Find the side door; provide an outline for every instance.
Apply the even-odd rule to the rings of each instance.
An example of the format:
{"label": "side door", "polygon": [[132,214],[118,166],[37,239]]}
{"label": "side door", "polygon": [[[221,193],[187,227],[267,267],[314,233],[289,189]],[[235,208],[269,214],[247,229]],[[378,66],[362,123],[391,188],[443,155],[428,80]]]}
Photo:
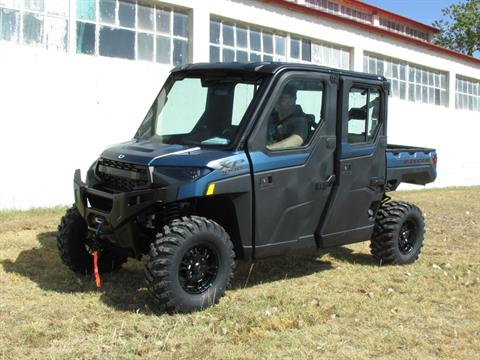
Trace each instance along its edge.
{"label": "side door", "polygon": [[322,247],[326,247],[367,240],[371,237],[375,220],[375,216],[383,198],[386,173],[386,149],[387,145],[386,128],[387,102],[388,90],[385,89],[382,81],[359,80],[354,78],[341,77],[340,107],[341,110],[338,129],[339,145],[336,164],[337,182],[323,224],[318,228],[317,235]]}
{"label": "side door", "polygon": [[[256,258],[287,253],[293,249],[317,247],[314,235],[334,181],[334,153],[336,146],[335,126],[336,122],[337,76],[312,72],[292,72],[282,75],[275,84],[258,122],[248,142],[248,151],[252,165],[254,197],[254,253]],[[272,149],[272,136],[273,116],[278,116],[279,104],[286,93],[290,92],[295,87],[295,105],[299,113],[304,113],[308,126],[308,132],[301,144],[278,149]],[[290,127],[292,121],[278,121],[276,129]]]}

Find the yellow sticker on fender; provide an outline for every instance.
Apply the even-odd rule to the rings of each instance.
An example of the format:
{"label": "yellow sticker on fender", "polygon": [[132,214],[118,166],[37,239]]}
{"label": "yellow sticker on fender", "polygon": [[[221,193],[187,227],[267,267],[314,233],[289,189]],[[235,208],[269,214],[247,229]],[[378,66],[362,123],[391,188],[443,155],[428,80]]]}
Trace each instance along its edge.
{"label": "yellow sticker on fender", "polygon": [[215,187],[215,183],[212,183],[208,186],[206,194],[207,196],[209,195],[213,195],[214,193]]}

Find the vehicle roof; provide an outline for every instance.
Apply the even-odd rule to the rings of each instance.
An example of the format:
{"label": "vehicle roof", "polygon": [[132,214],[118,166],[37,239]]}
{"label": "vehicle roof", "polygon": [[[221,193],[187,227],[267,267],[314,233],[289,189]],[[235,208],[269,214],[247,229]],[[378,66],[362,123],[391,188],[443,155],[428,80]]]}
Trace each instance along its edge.
{"label": "vehicle roof", "polygon": [[333,68],[318,65],[299,63],[273,62],[260,62],[242,63],[238,62],[224,63],[198,63],[181,65],[174,68],[171,72],[196,71],[194,72],[209,71],[221,71],[244,72],[253,72],[265,74],[274,74],[286,70],[290,70],[310,71],[356,77],[364,79],[380,81],[387,81],[386,77],[376,75]]}

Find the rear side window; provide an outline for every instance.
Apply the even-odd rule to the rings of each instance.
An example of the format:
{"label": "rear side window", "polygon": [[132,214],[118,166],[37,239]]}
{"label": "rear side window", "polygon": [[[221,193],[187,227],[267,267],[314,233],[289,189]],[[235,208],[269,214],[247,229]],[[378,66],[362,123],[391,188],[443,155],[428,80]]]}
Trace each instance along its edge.
{"label": "rear side window", "polygon": [[381,101],[381,94],[379,90],[374,88],[352,88],[349,93],[348,106],[348,143],[360,143],[373,142],[376,133],[381,121],[380,117]]}

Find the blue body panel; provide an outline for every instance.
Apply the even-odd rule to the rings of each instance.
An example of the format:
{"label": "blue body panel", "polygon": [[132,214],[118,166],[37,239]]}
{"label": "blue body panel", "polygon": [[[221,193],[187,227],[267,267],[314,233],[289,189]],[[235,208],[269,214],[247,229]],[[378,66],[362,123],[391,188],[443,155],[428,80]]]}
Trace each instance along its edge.
{"label": "blue body panel", "polygon": [[432,163],[433,161],[432,159],[438,155],[435,151],[426,152],[422,151],[418,151],[413,153],[407,152],[396,152],[386,151],[387,161],[387,168],[394,168],[410,166],[417,164],[423,164],[423,165]]}
{"label": "blue body panel", "polygon": [[255,173],[268,171],[295,166],[304,165],[309,156],[308,153],[291,154],[287,154],[277,155],[269,157],[263,152],[258,151],[250,154],[253,165],[253,172]]}
{"label": "blue body panel", "polygon": [[[127,142],[111,146],[102,153],[102,157],[110,159],[150,166],[175,166],[208,168],[213,171],[193,182],[182,184],[179,189],[177,196],[178,200],[196,197],[204,197],[209,184],[220,180],[250,173],[250,167],[248,157],[244,151],[232,151],[217,149],[209,149],[179,145],[160,144],[152,141],[135,139]],[[250,153],[254,173],[270,171],[296,166],[305,165],[310,153],[292,153],[269,156],[260,151]],[[403,151],[398,152],[386,151],[387,168],[411,167],[417,165],[433,164],[432,158],[437,155],[435,151],[426,152],[422,151],[413,152]],[[350,158],[371,155],[374,150],[374,144],[366,144],[354,145],[342,142],[340,149],[340,159]]]}
{"label": "blue body panel", "polygon": [[353,145],[348,143],[342,142],[340,146],[340,159],[344,159],[357,157],[370,155],[374,152],[375,146],[374,144],[359,144]]}

